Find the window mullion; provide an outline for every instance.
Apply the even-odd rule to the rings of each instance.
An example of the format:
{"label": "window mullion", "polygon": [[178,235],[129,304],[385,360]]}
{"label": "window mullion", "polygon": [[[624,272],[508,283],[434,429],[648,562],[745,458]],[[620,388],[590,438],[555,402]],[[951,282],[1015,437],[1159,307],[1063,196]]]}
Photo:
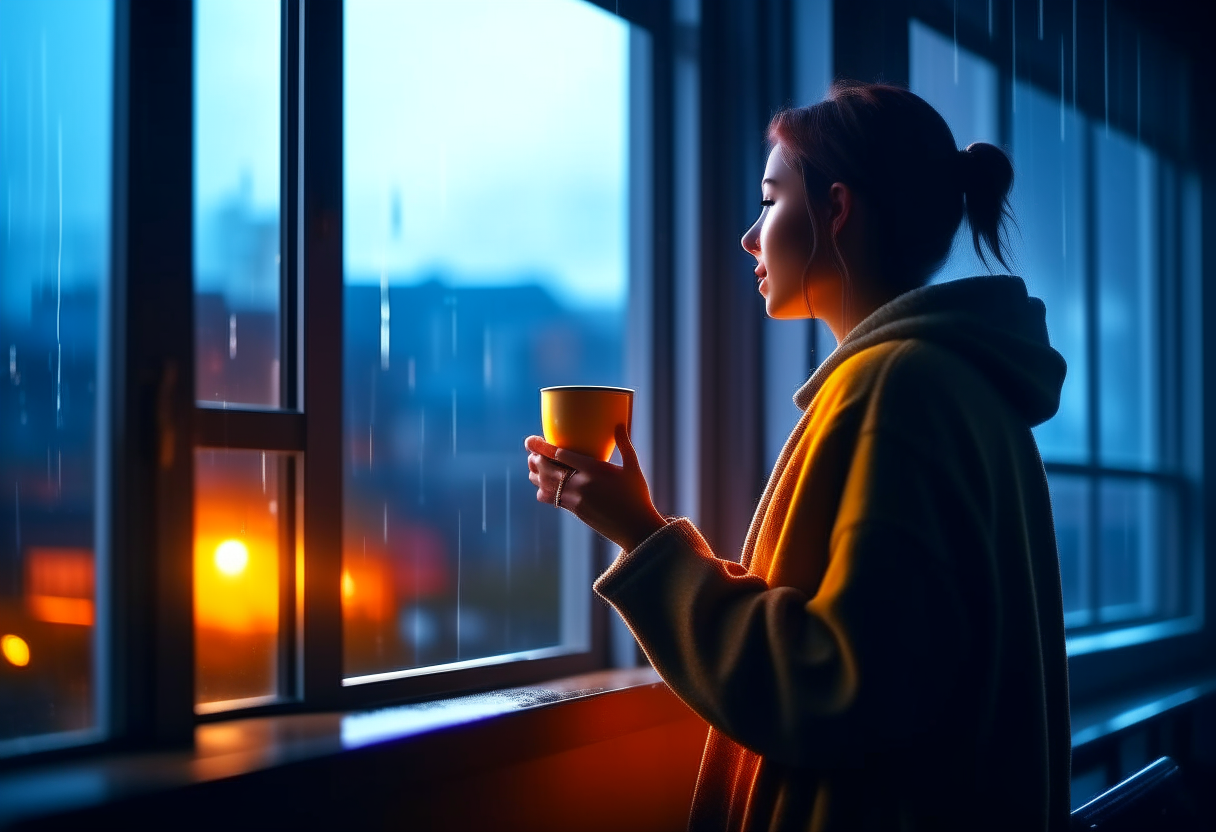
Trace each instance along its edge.
{"label": "window mullion", "polygon": [[301,305],[299,257],[300,113],[300,0],[281,0],[281,42],[280,217],[280,270],[281,284],[280,367],[281,401],[284,408],[297,411],[301,404]]}
{"label": "window mullion", "polygon": [[327,707],[338,703],[342,678],[342,613],[340,592],[342,540],[342,432],[343,186],[343,5],[341,0],[315,0],[299,7],[301,172],[299,198],[302,210],[300,233],[302,255],[304,392],[306,474],[304,478],[304,588],[301,614],[303,646],[302,694],[309,707]]}
{"label": "window mullion", "polygon": [[134,742],[190,742],[193,736],[193,460],[194,366],[192,258],[193,7],[189,4],[157,4],[121,0],[116,4],[113,173],[112,313],[109,323],[114,374],[105,442],[114,448],[107,478],[113,501],[101,573],[109,591],[102,591],[102,620],[113,653],[106,662],[109,730],[114,737]]}
{"label": "window mullion", "polygon": [[[1087,461],[1090,466],[1099,467],[1101,462],[1100,385],[1099,291],[1097,269],[1097,176],[1095,127],[1086,120],[1084,128],[1085,141],[1083,153],[1084,244],[1085,248],[1084,282],[1087,371]],[[1087,517],[1087,545],[1084,550],[1086,563],[1083,573],[1086,584],[1084,594],[1090,613],[1090,623],[1098,623],[1100,606],[1098,596],[1101,567],[1100,511],[1102,476],[1095,474],[1089,478]]]}

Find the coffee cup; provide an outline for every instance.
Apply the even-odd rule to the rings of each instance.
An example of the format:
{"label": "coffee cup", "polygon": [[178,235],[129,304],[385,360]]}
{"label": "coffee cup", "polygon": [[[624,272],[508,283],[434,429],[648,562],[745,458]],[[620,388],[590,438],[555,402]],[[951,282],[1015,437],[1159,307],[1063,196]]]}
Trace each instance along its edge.
{"label": "coffee cup", "polygon": [[605,461],[609,460],[615,447],[615,426],[624,424],[628,432],[631,428],[632,405],[634,391],[627,388],[600,386],[555,386],[541,389],[541,412],[543,432],[546,440],[552,445]]}

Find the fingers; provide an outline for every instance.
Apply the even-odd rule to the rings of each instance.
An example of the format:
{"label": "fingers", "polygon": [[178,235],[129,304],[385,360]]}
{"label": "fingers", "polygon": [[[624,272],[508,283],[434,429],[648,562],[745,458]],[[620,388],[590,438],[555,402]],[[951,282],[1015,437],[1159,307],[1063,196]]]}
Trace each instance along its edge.
{"label": "fingers", "polygon": [[575,470],[592,470],[605,464],[602,460],[591,457],[572,451],[560,448],[556,448],[556,453],[553,458],[559,463]]}
{"label": "fingers", "polygon": [[559,449],[555,446],[545,441],[542,437],[533,435],[526,438],[524,444],[526,449],[532,453],[540,455],[554,460]]}
{"label": "fingers", "polygon": [[575,470],[572,466],[566,465],[537,453],[531,453],[528,458],[529,472],[529,480],[537,489],[537,501],[544,503],[554,503],[559,483],[568,483]]}
{"label": "fingers", "polygon": [[615,431],[616,443],[621,455],[623,467],[632,470],[640,470],[640,464],[627,429],[624,424],[617,424]]}

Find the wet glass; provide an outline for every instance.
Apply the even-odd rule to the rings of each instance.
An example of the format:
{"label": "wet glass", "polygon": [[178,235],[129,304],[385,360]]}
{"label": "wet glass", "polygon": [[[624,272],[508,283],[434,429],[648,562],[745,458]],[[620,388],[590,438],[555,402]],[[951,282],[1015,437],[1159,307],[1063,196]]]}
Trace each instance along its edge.
{"label": "wet glass", "polygon": [[285,493],[284,455],[261,451],[200,449],[195,452],[195,536],[194,553],[196,712],[207,712],[257,704],[276,698],[279,689],[281,572],[286,549],[286,503],[296,497]]}
{"label": "wet glass", "polygon": [[1098,303],[1100,450],[1103,465],[1153,469],[1159,464],[1162,394],[1159,373],[1159,290],[1160,270],[1157,231],[1158,199],[1156,154],[1118,130],[1094,127],[1096,190],[1096,272],[1100,286]]}
{"label": "wet glass", "polygon": [[[999,102],[997,69],[992,63],[958,46],[956,42],[918,21],[912,20],[909,27],[909,88],[935,108],[947,122],[959,147],[964,148],[974,142],[981,141],[999,145]],[[976,255],[968,225],[964,222],[955,238],[951,252],[943,266],[931,279],[937,283],[961,277],[1005,271],[990,257],[988,266]]]}
{"label": "wet glass", "polygon": [[278,407],[280,397],[280,0],[208,0],[195,3],[194,269],[195,284],[196,397],[201,402]]}
{"label": "wet glass", "polygon": [[1060,565],[1063,606],[1066,628],[1081,626],[1092,622],[1087,577],[1091,569],[1091,550],[1089,536],[1089,511],[1091,487],[1089,478],[1052,473],[1048,478]]}
{"label": "wet glass", "polygon": [[79,0],[67,14],[58,4],[16,2],[0,0],[0,344],[8,370],[0,385],[0,559],[0,755],[89,739],[97,723],[96,562],[96,429],[100,311],[109,273],[114,4],[101,0]]}
{"label": "wet glass", "polygon": [[1019,105],[1012,121],[1015,178],[1011,201],[1017,226],[1019,268],[1030,292],[1045,302],[1048,330],[1052,345],[1065,357],[1068,367],[1057,415],[1034,430],[1043,457],[1054,462],[1089,463],[1089,420],[1087,330],[1090,322],[1086,313],[1085,268],[1084,156],[1088,127],[1084,119],[1058,97],[1049,96],[1030,85],[1016,84]]}
{"label": "wet glass", "polygon": [[352,0],[345,5],[345,187],[343,615],[347,683],[443,665],[580,651],[588,648],[590,534],[568,514],[537,503],[521,441],[540,429],[538,388],[551,384],[622,384],[627,294],[627,138],[628,26],[616,17],[579,0],[510,4],[487,0],[421,4]]}
{"label": "wet glass", "polygon": [[1157,610],[1160,587],[1158,563],[1168,560],[1168,553],[1161,551],[1162,490],[1148,481],[1116,479],[1105,479],[1100,484],[1098,591],[1099,619],[1106,622],[1140,618],[1152,615]]}

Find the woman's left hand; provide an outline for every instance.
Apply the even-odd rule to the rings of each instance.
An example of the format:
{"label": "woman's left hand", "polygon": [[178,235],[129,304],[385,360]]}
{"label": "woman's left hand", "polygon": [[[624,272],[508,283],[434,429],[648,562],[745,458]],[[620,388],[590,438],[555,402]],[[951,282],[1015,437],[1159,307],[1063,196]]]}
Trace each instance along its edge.
{"label": "woman's left hand", "polygon": [[618,466],[554,446],[538,436],[530,436],[524,441],[528,452],[529,479],[537,488],[537,501],[554,505],[560,483],[560,507],[568,510],[593,529],[626,551],[631,551],[667,522],[653,506],[647,484],[625,426],[617,425],[615,437],[624,464]]}

